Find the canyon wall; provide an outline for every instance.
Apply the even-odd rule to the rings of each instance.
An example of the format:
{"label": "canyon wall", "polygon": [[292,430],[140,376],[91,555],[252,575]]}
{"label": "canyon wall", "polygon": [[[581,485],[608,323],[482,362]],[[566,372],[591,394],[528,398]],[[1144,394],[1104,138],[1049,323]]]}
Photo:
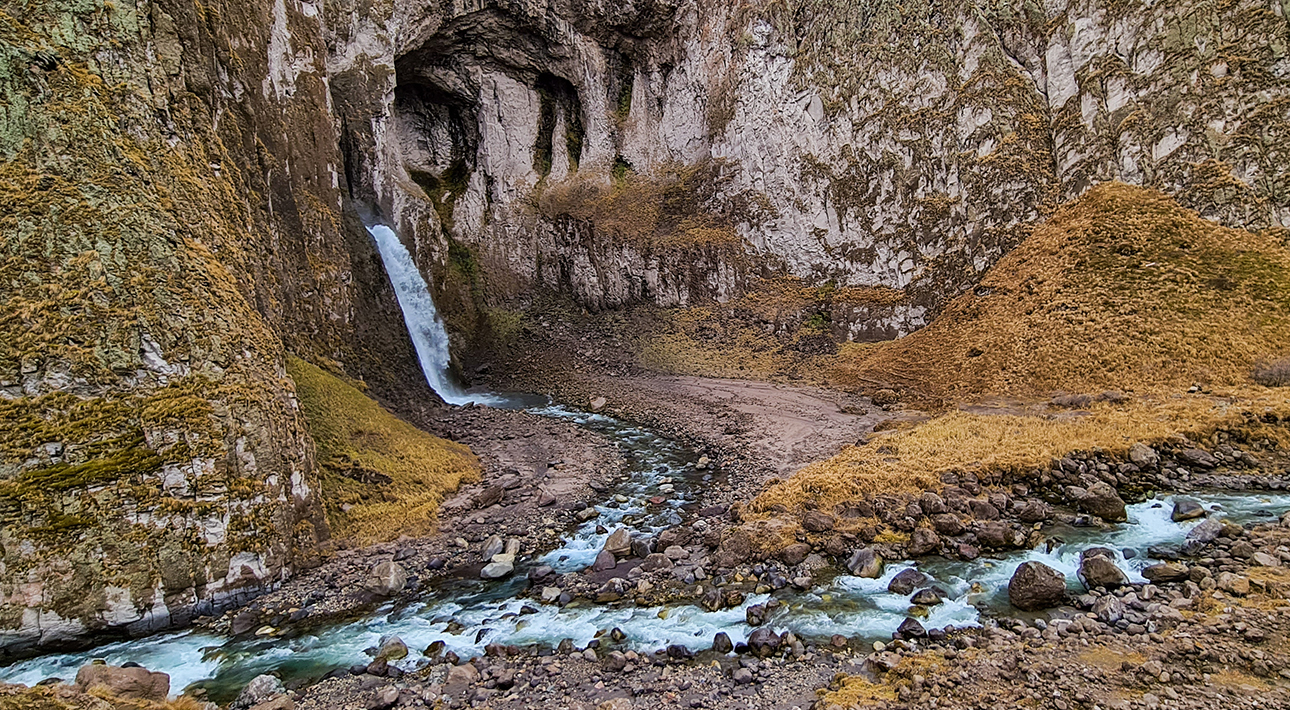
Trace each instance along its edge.
{"label": "canyon wall", "polygon": [[841,338],[875,330],[900,334],[924,324],[947,298],[973,285],[980,273],[1020,240],[1029,224],[1099,181],[1114,179],[1161,188],[1212,220],[1253,229],[1284,228],[1290,218],[1284,157],[1289,111],[1286,9],[1279,0],[1187,3],[1053,0],[1043,3],[777,1],[748,3],[642,2],[399,2],[369,5],[341,0],[327,6],[333,96],[353,112],[342,120],[342,141],[357,158],[351,179],[398,224],[442,285],[452,281],[452,250],[468,249],[493,301],[544,289],[566,292],[591,309],[643,302],[665,305],[727,299],[755,275],[786,274],[819,283],[901,289],[906,296],[896,308],[859,308],[864,317],[837,333]]}
{"label": "canyon wall", "polygon": [[283,363],[287,348],[378,382],[416,383],[416,365],[380,260],[349,203],[329,100],[319,8],[303,3],[52,0],[4,5],[0,16],[0,271],[0,653],[70,643],[96,633],[141,633],[234,605],[275,584],[310,558],[327,537],[313,450]]}

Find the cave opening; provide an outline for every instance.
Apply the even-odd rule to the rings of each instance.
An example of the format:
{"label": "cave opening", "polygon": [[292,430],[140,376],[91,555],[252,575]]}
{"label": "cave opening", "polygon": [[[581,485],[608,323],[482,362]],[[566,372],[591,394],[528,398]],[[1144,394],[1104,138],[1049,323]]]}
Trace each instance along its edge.
{"label": "cave opening", "polygon": [[467,190],[474,167],[478,143],[477,105],[426,81],[401,83],[395,88],[394,109],[398,138],[401,142],[404,166],[410,176],[423,190],[433,205],[444,229],[451,233],[455,201]]}
{"label": "cave opening", "polygon": [[[546,177],[552,172],[557,142],[562,140],[567,151],[570,172],[576,172],[580,161],[585,133],[582,117],[582,106],[576,88],[566,79],[545,72],[538,75],[534,88],[539,97],[540,104],[538,133],[534,151],[534,168],[540,176]],[[564,134],[560,136],[555,135],[560,116],[564,118]]]}

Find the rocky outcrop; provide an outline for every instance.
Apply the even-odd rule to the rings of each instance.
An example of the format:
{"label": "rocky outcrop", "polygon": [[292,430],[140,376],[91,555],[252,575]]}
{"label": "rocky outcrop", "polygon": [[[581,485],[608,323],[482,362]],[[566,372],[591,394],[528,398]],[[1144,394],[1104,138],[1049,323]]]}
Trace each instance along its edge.
{"label": "rocky outcrop", "polygon": [[[863,304],[833,320],[839,337],[890,336],[916,327],[1016,243],[1029,223],[1098,182],[1114,179],[1161,188],[1208,217],[1246,227],[1283,226],[1290,217],[1290,196],[1279,188],[1284,156],[1263,146],[1286,130],[1285,116],[1270,108],[1285,96],[1271,37],[1281,36],[1284,19],[1252,2],[1200,7],[1176,2],[1135,5],[1069,0],[1011,13],[969,2],[905,7],[890,2],[756,5],[670,1],[603,5],[396,3],[384,5],[329,2],[329,69],[354,183],[415,241],[423,266],[440,274],[441,291],[482,275],[495,294],[526,294],[533,288],[564,291],[592,309],[645,301],[664,305],[727,299],[753,274],[785,273],[844,286],[884,286],[906,293],[900,304]],[[1247,48],[1236,63],[1220,48]]]}

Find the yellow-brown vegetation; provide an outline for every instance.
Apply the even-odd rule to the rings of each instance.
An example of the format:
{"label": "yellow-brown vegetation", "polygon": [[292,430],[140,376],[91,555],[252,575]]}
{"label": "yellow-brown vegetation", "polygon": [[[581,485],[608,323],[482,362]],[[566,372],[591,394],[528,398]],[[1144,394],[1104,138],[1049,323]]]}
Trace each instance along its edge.
{"label": "yellow-brown vegetation", "polygon": [[917,427],[885,433],[860,446],[849,447],[828,460],[809,465],[785,481],[774,484],[747,506],[749,514],[766,511],[779,504],[795,511],[807,501],[827,510],[838,503],[883,493],[913,493],[939,485],[939,474],[950,471],[980,474],[1031,469],[1076,450],[1100,449],[1111,454],[1124,454],[1135,441],[1160,443],[1182,433],[1196,440],[1207,440],[1216,430],[1241,431],[1248,438],[1269,438],[1282,443],[1286,436],[1284,429],[1261,423],[1260,416],[1271,413],[1282,419],[1290,415],[1290,404],[1285,397],[1251,388],[1223,397],[1185,395],[1169,398],[1137,399],[1118,404],[1096,403],[1085,416],[1055,415],[977,414],[954,410],[936,417]]}
{"label": "yellow-brown vegetation", "polygon": [[435,437],[394,416],[355,387],[340,378],[298,358],[288,358],[288,371],[295,383],[302,409],[317,448],[317,457],[322,474],[323,496],[333,534],[363,543],[391,540],[400,535],[423,535],[433,531],[437,508],[446,493],[456,490],[461,483],[478,480],[481,465],[467,446]]}
{"label": "yellow-brown vegetation", "polygon": [[1055,391],[1096,392],[1111,389],[1134,393],[1178,391],[1198,382],[1224,387],[1246,385],[1255,363],[1290,353],[1290,251],[1276,236],[1226,228],[1206,220],[1157,191],[1108,182],[1095,188],[1036,227],[1028,239],[992,267],[975,290],[954,299],[934,322],[911,336],[842,358],[832,374],[841,385],[870,386],[881,383],[904,390],[914,399],[939,404],[993,395],[1043,398]]}

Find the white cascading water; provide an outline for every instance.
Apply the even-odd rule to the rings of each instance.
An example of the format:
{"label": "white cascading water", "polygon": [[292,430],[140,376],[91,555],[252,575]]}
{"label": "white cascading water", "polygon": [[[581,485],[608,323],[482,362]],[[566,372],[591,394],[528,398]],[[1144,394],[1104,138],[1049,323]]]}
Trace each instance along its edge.
{"label": "white cascading water", "polygon": [[409,252],[392,229],[384,225],[375,225],[367,228],[375,241],[396,294],[404,319],[418,355],[423,373],[432,389],[448,404],[461,405],[481,401],[487,398],[468,395],[453,380],[449,372],[450,360],[449,340],[442,320],[438,313],[427,284],[414,262]]}

